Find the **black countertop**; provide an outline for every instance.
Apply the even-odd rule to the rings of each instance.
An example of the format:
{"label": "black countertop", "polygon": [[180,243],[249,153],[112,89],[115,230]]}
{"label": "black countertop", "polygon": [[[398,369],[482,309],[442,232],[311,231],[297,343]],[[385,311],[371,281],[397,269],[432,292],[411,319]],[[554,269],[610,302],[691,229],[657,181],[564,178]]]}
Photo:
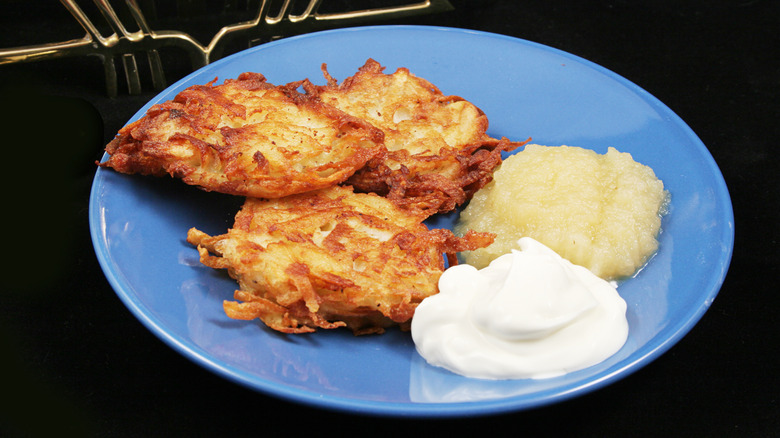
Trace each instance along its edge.
{"label": "black countertop", "polygon": [[[459,27],[510,35],[560,49],[593,61],[639,85],[674,110],[704,142],[722,171],[731,194],[735,216],[736,243],[728,276],[711,308],[689,334],[660,358],[616,383],[586,395],[538,409],[484,417],[435,420],[364,417],[306,407],[260,394],[209,372],[176,353],[143,327],[119,301],[100,269],[90,241],[87,214],[90,185],[105,142],[156,92],[147,87],[140,95],[130,95],[121,87],[117,98],[107,97],[101,65],[97,59],[72,58],[21,64],[0,65],[1,137],[6,164],[2,173],[6,196],[6,258],[0,322],[0,348],[5,352],[1,376],[6,405],[0,414],[0,434],[8,436],[74,432],[82,436],[224,436],[300,434],[407,436],[413,432],[458,431],[494,434],[505,430],[513,435],[634,436],[780,436],[778,329],[778,159],[768,151],[778,139],[780,72],[780,1],[630,1],[567,2],[558,0],[486,1],[459,0],[451,12],[376,24],[402,23]],[[83,32],[57,2],[9,1],[0,9],[0,48],[83,36]],[[168,68],[169,83],[188,73],[186,62]]]}

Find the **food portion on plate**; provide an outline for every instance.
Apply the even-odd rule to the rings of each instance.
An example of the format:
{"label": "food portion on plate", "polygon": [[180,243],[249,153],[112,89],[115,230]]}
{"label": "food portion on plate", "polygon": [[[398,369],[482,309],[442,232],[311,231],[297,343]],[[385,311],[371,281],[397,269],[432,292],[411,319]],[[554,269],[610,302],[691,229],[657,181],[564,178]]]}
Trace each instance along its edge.
{"label": "food portion on plate", "polygon": [[174,99],[152,106],[142,118],[122,128],[106,148],[109,158],[103,165],[120,172],[160,176],[168,174],[206,190],[241,196],[273,198],[315,190],[343,182],[370,160],[385,153],[383,131],[297,90],[299,84],[272,85],[259,73],[245,73],[220,85],[209,84],[192,86],[178,93]]}
{"label": "food portion on plate", "polygon": [[560,376],[602,362],[621,349],[628,337],[627,305],[613,283],[600,278],[586,268],[572,263],[530,237],[521,237],[512,252],[500,256],[483,269],[464,264],[451,267],[440,278],[439,293],[426,299],[416,310],[412,325],[412,334],[417,350],[429,363],[468,377],[496,380],[529,378],[538,379]]}
{"label": "food portion on plate", "polygon": [[657,250],[662,217],[665,213],[669,195],[651,168],[635,161],[630,154],[611,148],[603,155],[582,147],[527,145],[522,151],[506,159],[488,186],[478,192],[462,212],[455,227],[459,233],[470,229],[489,230],[497,234],[496,242],[488,247],[462,254],[464,262],[479,268],[487,266],[492,260],[516,247],[517,239],[527,236],[534,238],[573,263],[586,267],[605,280],[619,280],[633,275]]}
{"label": "food portion on plate", "polygon": [[[453,210],[487,182],[501,161],[501,153],[523,144],[486,136],[487,120],[483,112],[460,97],[443,95],[435,86],[401,68],[395,75],[385,75],[377,62],[369,59],[356,75],[338,86],[330,76],[328,86],[317,87],[305,78],[281,86],[271,85],[260,73],[244,73],[219,85],[196,85],[179,92],[174,99],[152,106],[142,118],[124,127],[106,148],[110,158],[100,165],[122,172],[161,176],[168,174],[204,189],[247,198],[231,229],[218,236],[205,235],[194,223],[187,240],[198,248],[204,266],[226,269],[240,284],[234,300],[223,303],[227,316],[237,319],[259,319],[274,330],[292,334],[346,326],[356,334],[380,333],[393,324],[407,330],[413,312],[422,299],[438,292],[437,282],[445,266],[445,258],[455,265],[457,252],[488,246],[495,236],[490,232],[466,233],[460,238],[447,229],[430,229],[422,222],[434,213]],[[374,103],[373,111],[356,110]]]}
{"label": "food portion on plate", "polygon": [[356,334],[382,333],[387,327],[397,325],[407,328],[417,306],[424,299],[438,292],[437,283],[445,267],[443,255],[484,246],[494,241],[491,233],[470,233],[458,238],[448,229],[429,229],[421,222],[427,217],[425,213],[400,208],[388,199],[373,193],[355,193],[350,186],[334,186],[319,191],[269,200],[248,198],[235,218],[235,224],[226,234],[212,237],[194,228],[188,232],[188,242],[197,246],[202,263],[213,268],[225,268],[241,287],[234,293],[237,301],[225,301],[224,307],[228,317],[247,320],[259,318],[270,328],[287,333],[303,333],[346,326]]}
{"label": "food portion on plate", "polygon": [[605,155],[580,147],[527,145],[523,150],[507,158],[495,172],[493,180],[475,195],[460,215],[455,230],[489,230],[497,235],[494,244],[460,254],[466,263],[447,270],[440,280],[440,293],[420,304],[412,324],[412,334],[419,353],[430,363],[469,377],[488,379],[546,378],[561,375],[600,363],[620,350],[628,337],[627,306],[617,290],[617,282],[636,273],[657,250],[662,216],[666,213],[669,194],[651,168],[634,161],[631,155],[609,147]]}
{"label": "food portion on plate", "polygon": [[400,205],[411,206],[435,213],[445,213],[461,205],[490,180],[494,169],[500,164],[502,152],[515,150],[526,143],[494,138],[486,134],[489,122],[484,112],[470,102],[458,96],[444,94],[432,83],[411,73],[407,68],[399,68],[391,74],[384,73],[384,67],[370,58],[354,75],[345,79],[340,83],[328,73],[326,65],[321,66],[328,84],[319,87],[306,80],[302,86],[308,93],[349,114],[364,120],[383,131],[387,154],[371,161],[347,180],[358,190],[379,193]]}
{"label": "food portion on plate", "polygon": [[[225,270],[240,286],[223,305],[227,317],[243,320],[259,319],[270,329],[289,334],[344,327],[359,335],[381,333],[393,325],[410,331],[425,360],[468,376],[505,379],[555,375],[598,362],[618,350],[626,338],[625,304],[610,282],[634,274],[655,252],[668,194],[650,168],[611,148],[604,156],[583,148],[539,146],[487,135],[488,116],[466,99],[442,93],[436,86],[401,67],[391,74],[371,58],[355,74],[339,83],[322,65],[327,84],[319,86],[304,78],[279,86],[269,84],[260,73],[244,73],[219,85],[196,85],[182,91],[172,100],[152,106],[143,118],[124,127],[105,149],[111,158],[99,165],[125,173],[173,176],[206,190],[247,197],[230,230],[211,236],[193,224],[186,237],[206,267]],[[521,372],[484,372],[485,366],[498,368],[507,347],[511,353],[536,351],[543,356],[509,354],[515,360],[552,364],[550,369],[520,366]],[[423,220],[464,207],[455,231],[427,228]],[[574,345],[604,345],[599,354],[566,362],[557,359]],[[478,368],[473,372],[439,356],[453,354]],[[485,360],[472,360],[479,355],[475,339],[491,343]],[[415,333],[415,311],[425,307],[426,316],[417,324],[426,334]],[[545,260],[520,267],[515,264],[536,254]],[[472,266],[458,266],[458,253]],[[502,153],[524,149],[502,161]]]}

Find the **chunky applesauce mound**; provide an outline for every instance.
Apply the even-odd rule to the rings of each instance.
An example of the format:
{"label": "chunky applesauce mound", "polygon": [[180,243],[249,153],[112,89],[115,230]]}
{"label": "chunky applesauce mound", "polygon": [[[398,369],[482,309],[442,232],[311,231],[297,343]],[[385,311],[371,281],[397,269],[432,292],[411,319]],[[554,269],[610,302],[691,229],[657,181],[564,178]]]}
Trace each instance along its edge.
{"label": "chunky applesauce mound", "polygon": [[661,220],[666,211],[669,194],[651,168],[636,162],[629,153],[621,153],[611,147],[604,155],[580,147],[528,145],[524,150],[506,159],[494,174],[494,180],[475,194],[460,216],[455,231],[464,232],[468,229],[497,233],[496,241],[490,246],[460,254],[466,263],[481,268],[497,257],[511,251],[520,237],[529,236],[548,246],[573,263],[586,267],[602,278],[612,280],[632,276],[657,251]]}

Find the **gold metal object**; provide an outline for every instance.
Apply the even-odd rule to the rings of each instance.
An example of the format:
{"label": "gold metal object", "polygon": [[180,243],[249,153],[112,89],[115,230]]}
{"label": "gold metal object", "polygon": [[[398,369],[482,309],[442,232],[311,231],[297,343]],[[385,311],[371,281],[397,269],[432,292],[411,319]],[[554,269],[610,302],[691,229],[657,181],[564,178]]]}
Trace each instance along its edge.
{"label": "gold metal object", "polygon": [[124,0],[139,30],[130,32],[108,0],[93,0],[112,33],[106,37],[85,13],[76,0],[59,0],[86,32],[83,38],[37,45],[0,49],[0,65],[6,64],[85,55],[97,56],[102,59],[108,96],[115,97],[118,93],[118,85],[116,61],[121,61],[130,94],[140,94],[141,82],[136,53],[145,52],[151,72],[153,88],[160,90],[167,86],[159,51],[163,47],[175,47],[183,50],[188,54],[193,71],[223,56],[227,43],[239,37],[252,41],[267,41],[276,37],[293,35],[342,26],[366,23],[377,18],[396,19],[426,13],[434,13],[452,10],[452,5],[446,0],[426,0],[400,6],[384,7],[337,13],[318,13],[323,0],[310,0],[301,14],[293,13],[294,0],[284,0],[278,11],[272,11],[272,0],[261,0],[254,19],[227,25],[219,29],[207,45],[203,45],[187,33],[176,30],[152,30],[137,0]]}

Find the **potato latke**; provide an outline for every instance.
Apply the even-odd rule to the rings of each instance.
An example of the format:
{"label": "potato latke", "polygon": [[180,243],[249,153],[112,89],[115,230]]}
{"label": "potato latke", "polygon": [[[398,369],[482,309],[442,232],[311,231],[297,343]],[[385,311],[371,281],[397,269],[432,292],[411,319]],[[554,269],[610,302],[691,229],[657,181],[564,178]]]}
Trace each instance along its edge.
{"label": "potato latke", "polygon": [[381,333],[388,326],[399,325],[406,329],[416,307],[423,299],[438,292],[437,281],[445,267],[443,254],[486,246],[493,241],[494,235],[489,233],[468,233],[459,238],[446,229],[429,230],[422,222],[424,213],[401,209],[386,199],[375,194],[353,193],[352,187],[337,186],[313,192],[272,200],[248,199],[236,216],[234,226],[226,234],[212,237],[194,228],[188,232],[188,241],[197,246],[202,263],[213,268],[225,268],[240,285],[234,296],[237,301],[224,301],[224,309],[230,318],[251,320],[259,317],[269,328],[287,333],[301,333],[346,326],[356,334]]}
{"label": "potato latke", "polygon": [[426,80],[411,74],[407,68],[400,68],[391,74],[383,74],[384,68],[376,61],[370,58],[356,74],[343,80],[341,84],[328,73],[326,65],[321,66],[328,83],[324,86],[316,86],[304,80],[306,92],[343,111],[368,122],[384,131],[387,155],[371,161],[347,181],[359,191],[380,193],[402,206],[412,206],[425,209],[432,213],[451,211],[468,199],[491,179],[493,170],[501,163],[501,152],[515,149],[525,143],[512,142],[504,138],[496,139],[487,135],[488,119],[481,110],[461,97],[443,94],[438,88]]}
{"label": "potato latke", "polygon": [[274,86],[258,73],[244,73],[234,80],[227,80],[221,85],[210,84],[193,86],[181,91],[174,99],[152,106],[145,116],[121,129],[116,138],[107,145],[106,150],[111,157],[102,165],[124,173],[136,173],[159,176],[167,174],[180,178],[185,182],[211,191],[244,196],[275,198],[330,186],[344,181],[369,160],[384,153],[382,131],[296,90],[299,85]]}

